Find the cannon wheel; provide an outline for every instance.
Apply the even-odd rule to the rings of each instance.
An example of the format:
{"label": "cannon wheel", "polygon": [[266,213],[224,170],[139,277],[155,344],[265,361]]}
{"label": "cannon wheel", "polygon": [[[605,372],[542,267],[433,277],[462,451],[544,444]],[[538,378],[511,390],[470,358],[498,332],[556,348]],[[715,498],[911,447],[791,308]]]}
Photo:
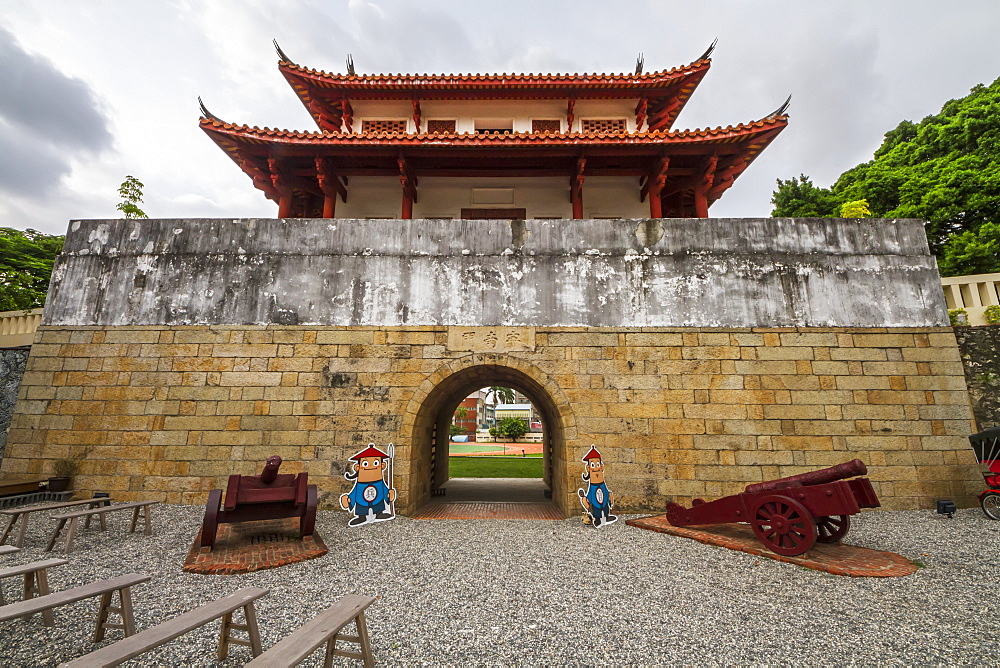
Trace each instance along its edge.
{"label": "cannon wheel", "polygon": [[994,520],[1000,520],[1000,492],[995,492],[991,491],[985,493],[980,500],[982,509],[986,516]]}
{"label": "cannon wheel", "polygon": [[786,556],[795,556],[803,554],[815,544],[817,535],[816,525],[809,511],[799,502],[791,498],[779,495],[768,495],[758,501],[752,510],[752,528],[758,539],[773,552]]}
{"label": "cannon wheel", "polygon": [[822,543],[834,543],[842,539],[848,532],[850,528],[850,515],[839,515],[837,516],[823,516],[816,519],[817,531],[817,542]]}

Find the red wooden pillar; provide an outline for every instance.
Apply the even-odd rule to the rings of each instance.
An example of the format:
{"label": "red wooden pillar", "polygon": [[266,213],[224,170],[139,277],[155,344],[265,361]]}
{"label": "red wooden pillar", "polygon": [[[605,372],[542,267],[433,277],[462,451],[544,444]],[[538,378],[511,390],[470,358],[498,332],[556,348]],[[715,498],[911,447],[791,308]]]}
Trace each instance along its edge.
{"label": "red wooden pillar", "polygon": [[583,219],[583,211],[582,190],[585,178],[584,171],[586,162],[586,158],[578,158],[577,163],[576,175],[571,180],[571,195],[572,215],[573,219]]}
{"label": "red wooden pillar", "polygon": [[700,218],[708,218],[707,188],[703,185],[699,185],[694,190],[694,197],[695,217]]}
{"label": "red wooden pillar", "polygon": [[669,157],[665,156],[660,158],[656,171],[647,179],[648,194],[650,201],[650,218],[662,218],[662,196],[667,180],[667,172],[669,167],[670,161]]}
{"label": "red wooden pillar", "polygon": [[706,164],[703,175],[701,180],[694,189],[695,216],[699,218],[708,218],[708,194],[713,185],[715,177],[715,172],[718,162],[717,156],[710,156]]}
{"label": "red wooden pillar", "polygon": [[583,219],[582,189],[575,184],[571,189],[572,219]]}
{"label": "red wooden pillar", "polygon": [[324,197],[322,218],[335,218],[336,200],[336,192],[333,195],[325,194]]}
{"label": "red wooden pillar", "polygon": [[401,214],[401,219],[412,219],[412,213],[413,205],[417,200],[417,190],[418,182],[416,177],[411,173],[405,157],[401,153],[397,159],[400,173],[400,180],[402,191]]}
{"label": "red wooden pillar", "polygon": [[660,191],[658,190],[654,192],[651,191],[649,196],[650,214],[650,218],[662,218],[662,200]]}
{"label": "red wooden pillar", "polygon": [[292,198],[290,192],[285,191],[285,192],[280,193],[279,201],[278,218],[288,218],[292,217]]}

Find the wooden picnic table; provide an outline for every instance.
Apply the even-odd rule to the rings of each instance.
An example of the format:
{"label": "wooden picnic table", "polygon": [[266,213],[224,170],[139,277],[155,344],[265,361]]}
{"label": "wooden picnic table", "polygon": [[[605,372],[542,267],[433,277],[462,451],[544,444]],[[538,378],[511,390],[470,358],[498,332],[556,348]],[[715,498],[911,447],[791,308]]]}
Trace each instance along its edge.
{"label": "wooden picnic table", "polygon": [[[91,508],[103,503],[110,502],[110,496],[90,499],[42,504],[13,508],[0,511],[0,514],[6,515],[10,518],[6,528],[0,538],[0,545],[5,544],[16,523],[20,520],[21,524],[14,545],[18,547],[23,547],[29,519],[32,513],[76,506],[85,505]],[[84,528],[89,528],[91,518],[88,517]],[[102,515],[101,518],[101,530],[105,529]]]}

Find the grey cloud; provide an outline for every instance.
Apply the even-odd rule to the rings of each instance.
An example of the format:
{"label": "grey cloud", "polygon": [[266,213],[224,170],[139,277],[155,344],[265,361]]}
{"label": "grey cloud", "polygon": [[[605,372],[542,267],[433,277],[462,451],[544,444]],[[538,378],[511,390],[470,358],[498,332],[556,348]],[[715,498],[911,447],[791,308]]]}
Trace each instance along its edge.
{"label": "grey cloud", "polygon": [[30,196],[38,196],[50,194],[58,184],[61,178],[69,173],[70,167],[64,156],[50,145],[39,142],[28,133],[20,132],[13,126],[0,120],[0,188],[0,192]]}
{"label": "grey cloud", "polygon": [[12,33],[0,28],[0,88],[4,93],[0,98],[0,116],[13,125],[26,129],[52,142],[69,147],[97,152],[111,146],[112,139],[107,120],[100,110],[94,95],[85,82],[62,73],[47,59],[27,52],[18,44]]}

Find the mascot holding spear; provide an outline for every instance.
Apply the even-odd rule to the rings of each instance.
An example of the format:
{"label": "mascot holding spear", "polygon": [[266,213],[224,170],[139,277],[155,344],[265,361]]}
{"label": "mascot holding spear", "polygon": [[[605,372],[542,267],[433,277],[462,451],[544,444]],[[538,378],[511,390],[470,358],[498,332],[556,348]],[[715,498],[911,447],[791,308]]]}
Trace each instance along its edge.
{"label": "mascot holding spear", "polygon": [[[388,444],[389,453],[381,452],[372,442],[366,449],[359,452],[350,458],[351,463],[344,475],[347,480],[352,481],[354,485],[350,492],[341,495],[340,504],[343,509],[348,510],[354,517],[348,521],[349,526],[359,526],[369,523],[386,521],[395,518],[394,505],[396,491],[392,485],[392,459],[395,446]],[[383,477],[388,468],[388,483]]]}

